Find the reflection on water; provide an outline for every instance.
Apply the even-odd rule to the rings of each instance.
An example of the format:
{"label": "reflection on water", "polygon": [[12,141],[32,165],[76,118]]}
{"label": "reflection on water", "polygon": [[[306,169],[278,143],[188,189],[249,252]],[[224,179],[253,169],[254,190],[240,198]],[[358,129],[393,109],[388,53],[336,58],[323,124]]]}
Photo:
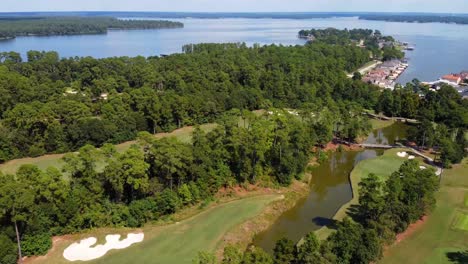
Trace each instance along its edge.
{"label": "reflection on water", "polygon": [[[294,241],[298,241],[307,233],[318,229],[323,226],[328,224],[335,213],[341,206],[352,198],[352,193],[349,181],[349,175],[356,164],[363,160],[373,158],[384,153],[380,150],[366,150],[361,152],[349,151],[330,153],[329,160],[312,171],[311,190],[310,194],[305,198],[299,201],[296,206],[283,214],[279,218],[268,230],[257,235],[254,240],[254,244],[261,247],[271,253],[277,240],[286,237]],[[389,127],[382,129],[376,131],[369,136],[368,143],[375,143],[377,142],[393,144],[395,139],[405,138],[406,130],[405,124],[397,123]]]}
{"label": "reflection on water", "polygon": [[365,143],[374,144],[387,144],[392,145],[396,143],[398,141],[406,137],[408,126],[403,123],[399,122],[398,122],[393,125],[392,126],[385,129],[381,129],[373,131],[369,136]]}

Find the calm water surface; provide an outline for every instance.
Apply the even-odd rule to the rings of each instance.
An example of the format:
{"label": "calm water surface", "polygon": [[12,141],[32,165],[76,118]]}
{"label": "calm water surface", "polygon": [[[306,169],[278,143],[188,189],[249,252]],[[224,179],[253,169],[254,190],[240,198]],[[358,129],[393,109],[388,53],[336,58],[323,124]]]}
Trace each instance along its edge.
{"label": "calm water surface", "polygon": [[24,54],[29,50],[54,50],[59,52],[62,57],[84,56],[103,57],[171,54],[181,52],[181,48],[184,44],[214,42],[244,42],[250,45],[255,43],[264,44],[269,44],[273,43],[287,45],[304,44],[304,41],[297,38],[297,33],[300,29],[333,27],[341,29],[348,28],[364,28],[377,29],[388,35],[394,36],[399,40],[408,42],[415,46],[417,50],[407,53],[411,66],[400,78],[400,82],[405,83],[415,78],[423,80],[433,80],[446,73],[468,70],[468,25],[461,25],[434,23],[424,24],[358,20],[358,18],[302,19],[194,19],[173,19],[184,23],[186,28],[178,29],[150,30],[120,31],[111,31],[106,35],[64,36],[42,37],[20,37],[14,40],[0,41],[0,51],[15,51]]}
{"label": "calm water surface", "polygon": [[[254,244],[261,247],[267,251],[272,253],[276,241],[284,237],[291,239],[297,242],[307,233],[316,230],[329,223],[332,217],[341,206],[352,198],[352,192],[349,181],[349,175],[357,163],[363,160],[373,158],[384,153],[380,150],[367,150],[360,152],[350,151],[330,153],[329,160],[312,171],[313,178],[311,182],[311,192],[307,197],[299,201],[295,207],[286,212],[266,231],[257,235],[254,240]],[[400,123],[396,124],[386,128],[377,130],[372,133],[365,143],[388,143],[392,144],[397,140],[406,137],[406,126]]]}

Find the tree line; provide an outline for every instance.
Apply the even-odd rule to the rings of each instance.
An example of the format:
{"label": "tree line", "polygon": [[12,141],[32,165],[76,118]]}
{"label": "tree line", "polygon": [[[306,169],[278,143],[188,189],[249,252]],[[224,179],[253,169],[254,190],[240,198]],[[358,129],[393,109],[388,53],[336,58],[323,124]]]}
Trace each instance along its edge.
{"label": "tree line", "polygon": [[0,162],[22,157],[74,151],[87,144],[99,147],[106,143],[118,143],[134,139],[139,131],[147,131],[151,133],[166,132],[185,126],[213,122],[225,112],[233,108],[249,110],[287,107],[296,109],[301,108],[316,110],[327,108],[337,113],[340,106],[352,102],[365,108],[373,108],[377,101],[379,92],[377,87],[346,78],[344,70],[351,71],[369,60],[368,54],[356,47],[313,44],[305,46],[285,47],[275,45],[250,47],[240,44],[203,44],[192,46],[193,50],[184,54],[177,54],[162,58],[157,57],[113,58],[99,59],[89,58],[60,58],[56,52],[29,51],[27,55],[27,62],[22,62],[18,53],[10,52],[0,53]]}
{"label": "tree line", "polygon": [[[407,161],[384,182],[377,175],[369,174],[359,185],[360,191],[359,204],[351,215],[352,218],[346,218],[342,221],[335,223],[335,230],[326,240],[320,241],[314,232],[307,234],[299,244],[285,238],[278,240],[275,246],[273,255],[270,255],[259,248],[251,247],[245,252],[232,245],[225,248],[222,263],[227,264],[332,264],[336,263],[345,264],[363,264],[374,263],[382,258],[384,246],[391,245],[395,239],[396,234],[403,232],[411,224],[419,220],[424,216],[430,213],[436,203],[435,194],[438,189],[438,179],[433,170],[421,170],[417,161]],[[201,252],[194,262],[198,264],[213,264],[218,263],[213,255]]]}
{"label": "tree line", "polygon": [[0,39],[5,38],[14,38],[20,36],[42,36],[65,35],[106,34],[109,29],[150,29],[173,28],[182,28],[184,23],[161,20],[123,20],[111,17],[35,17],[33,18],[5,18],[0,20]]}
{"label": "tree line", "polygon": [[468,24],[468,16],[458,15],[449,15],[451,16],[443,15],[400,15],[394,14],[390,15],[378,14],[369,14],[365,15],[360,15],[359,18],[366,20],[374,20],[396,22],[401,22],[424,23],[437,23],[464,24]]}
{"label": "tree line", "polygon": [[51,248],[51,236],[66,234],[99,227],[139,227],[150,221],[155,221],[186,207],[209,201],[221,187],[228,187],[245,183],[268,182],[275,185],[288,185],[295,179],[300,179],[310,159],[312,147],[317,144],[323,121],[297,117],[283,110],[274,110],[259,117],[247,111],[241,115],[243,122],[239,123],[239,111],[231,112],[219,120],[219,125],[213,131],[206,133],[198,127],[194,130],[191,144],[183,143],[173,138],[157,139],[147,132],[140,132],[137,143],[122,153],[117,152],[114,145],[105,144],[100,150],[90,145],[80,148],[77,154],[71,153],[64,156],[65,167],[61,172],[52,166],[44,171],[33,165],[22,165],[15,175],[0,174],[0,234],[0,245],[6,250],[0,251],[0,263],[15,263],[18,257],[15,242],[19,237],[23,256],[44,255]]}

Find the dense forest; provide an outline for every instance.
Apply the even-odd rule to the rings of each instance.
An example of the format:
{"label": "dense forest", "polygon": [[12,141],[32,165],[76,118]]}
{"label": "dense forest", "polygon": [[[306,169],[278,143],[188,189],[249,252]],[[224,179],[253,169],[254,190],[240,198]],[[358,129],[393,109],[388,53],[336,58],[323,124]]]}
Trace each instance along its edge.
{"label": "dense forest", "polygon": [[325,29],[319,29],[303,30],[299,31],[298,36],[301,38],[305,38],[309,40],[309,42],[318,42],[333,45],[352,45],[364,48],[371,54],[373,58],[385,60],[400,59],[404,58],[404,53],[397,46],[395,39],[390,36],[383,36],[380,31],[368,29],[353,29],[349,30],[347,29],[341,30],[333,28],[329,28]]}
{"label": "dense forest", "polygon": [[344,71],[351,71],[369,60],[368,53],[356,47],[333,47],[326,45],[314,45],[291,47],[270,46],[249,48],[241,44],[212,45],[203,44],[184,48],[188,54],[178,54],[162,58],[125,57],[104,59],[82,58],[60,59],[56,52],[28,52],[28,62],[21,62],[21,57],[15,53],[4,53],[0,55],[0,114],[0,162],[20,157],[74,151],[87,144],[99,146],[105,143],[118,143],[134,139],[139,131],[147,131],[153,133],[170,131],[183,126],[212,122],[228,109],[267,109],[271,107],[307,108],[319,110],[327,106],[333,114],[337,113],[352,101],[365,108],[371,108],[377,103],[378,89],[367,84],[346,78]]}
{"label": "dense forest", "polygon": [[41,36],[64,35],[99,34],[105,34],[110,29],[150,29],[173,28],[180,28],[184,26],[182,23],[178,22],[154,20],[122,20],[110,17],[33,17],[27,18],[8,18],[0,19],[0,39],[4,39],[13,38],[19,36]]}
{"label": "dense forest", "polygon": [[396,14],[368,14],[364,15],[359,16],[360,19],[369,20],[387,21],[394,22],[406,22],[427,23],[447,23],[464,24],[468,24],[468,16],[446,15],[422,15],[400,14],[402,15]]}
{"label": "dense forest", "polygon": [[[303,46],[258,46],[248,47],[244,44],[204,44],[183,46],[184,53],[165,57],[105,58],[60,58],[56,52],[29,51],[25,63],[16,52],[0,53],[0,160],[5,161],[20,157],[74,151],[64,157],[64,172],[51,168],[43,171],[32,165],[22,166],[15,175],[0,175],[0,239],[2,263],[15,263],[17,258],[16,237],[21,241],[24,255],[43,255],[51,246],[51,236],[75,232],[85,229],[108,226],[138,227],[189,206],[211,199],[220,187],[260,181],[275,185],[287,185],[295,178],[300,178],[309,160],[313,146],[325,144],[335,137],[353,140],[367,133],[370,127],[363,109],[372,109],[390,114],[419,118],[423,116],[428,120],[447,127],[447,140],[454,144],[458,138],[449,136],[456,131],[466,131],[468,106],[452,88],[444,87],[438,92],[411,84],[389,93],[380,91],[378,87],[347,77],[344,72],[352,72],[370,60],[369,51],[353,45],[331,45],[319,42],[313,42]],[[215,122],[219,125],[208,134],[196,128],[191,144],[172,139],[155,140],[151,134],[209,122]],[[426,196],[419,190],[408,192],[403,189],[394,202],[404,203],[413,198],[404,195],[419,193],[417,206],[425,205],[419,199]],[[337,245],[329,247],[335,257],[350,260],[358,258]],[[137,138],[139,143],[120,154],[112,144]],[[356,226],[355,237],[374,239],[376,234]],[[419,172],[401,171],[408,174],[408,180],[419,181]],[[414,219],[395,221],[394,232]],[[255,116],[250,110],[267,109],[265,115]],[[426,186],[413,183],[415,189]]]}

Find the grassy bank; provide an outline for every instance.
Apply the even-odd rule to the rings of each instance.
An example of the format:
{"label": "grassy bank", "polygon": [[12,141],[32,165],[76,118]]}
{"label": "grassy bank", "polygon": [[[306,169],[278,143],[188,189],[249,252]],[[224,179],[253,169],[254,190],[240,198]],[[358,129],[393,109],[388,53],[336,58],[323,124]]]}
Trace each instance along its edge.
{"label": "grassy bank", "polygon": [[[114,250],[98,260],[87,262],[92,263],[159,263],[163,264],[170,263],[190,264],[199,251],[214,251],[225,233],[263,211],[266,206],[275,200],[282,199],[283,195],[273,194],[255,196],[229,202],[207,209],[192,217],[174,224],[162,226],[153,226],[149,225],[137,231],[143,231],[145,235],[144,241],[122,250]],[[49,263],[53,264],[70,263],[63,258],[62,254],[64,249],[72,243],[90,236],[96,236],[102,242],[106,234],[124,234],[136,230],[122,229],[101,229],[86,234],[66,236],[58,239],[53,248],[47,256],[29,260],[28,263]]]}
{"label": "grassy bank", "polygon": [[235,245],[241,248],[245,249],[252,243],[255,236],[256,235],[268,229],[278,218],[281,215],[288,210],[294,207],[300,199],[308,195],[310,191],[310,185],[304,182],[294,181],[291,186],[282,188],[281,191],[285,198],[271,203],[257,216],[243,223],[225,234],[216,251],[218,259],[222,258],[224,248],[228,245]]}
{"label": "grassy bank", "polygon": [[[0,165],[0,171],[7,174],[15,174],[19,167],[23,165],[30,164],[38,166],[40,169],[44,170],[50,167],[54,167],[61,170],[64,165],[62,159],[65,154],[58,154],[46,155],[34,158],[24,158],[12,160]],[[194,128],[195,127],[185,127],[176,130],[170,133],[162,133],[154,134],[155,138],[174,137],[183,142],[190,142]],[[136,144],[136,141],[129,141],[121,144],[115,145],[118,152],[123,152],[129,149],[131,145]],[[217,124],[205,124],[200,126],[203,130],[207,132],[213,130]],[[103,164],[100,165],[104,166]]]}
{"label": "grassy bank", "polygon": [[[383,182],[407,160],[407,158],[401,158],[397,156],[397,152],[408,151],[405,149],[392,149],[386,151],[383,155],[375,158],[366,160],[359,162],[350,174],[350,181],[352,189],[353,197],[350,201],[342,206],[336,213],[333,218],[334,220],[341,221],[346,217],[349,210],[353,205],[357,205],[359,200],[359,195],[358,191],[359,187],[359,183],[371,173],[378,175]],[[324,239],[330,235],[333,230],[327,227],[324,227],[316,231],[317,236],[322,239]]]}
{"label": "grassy bank", "polygon": [[465,159],[460,165],[456,165],[451,169],[444,171],[442,179],[440,191],[437,195],[437,204],[435,209],[424,224],[410,236],[398,244],[391,247],[384,258],[380,263],[386,264],[397,263],[402,263],[417,264],[422,263],[431,264],[468,263],[468,232],[466,224],[462,221],[468,217],[468,207],[466,203],[468,195],[468,159]]}

